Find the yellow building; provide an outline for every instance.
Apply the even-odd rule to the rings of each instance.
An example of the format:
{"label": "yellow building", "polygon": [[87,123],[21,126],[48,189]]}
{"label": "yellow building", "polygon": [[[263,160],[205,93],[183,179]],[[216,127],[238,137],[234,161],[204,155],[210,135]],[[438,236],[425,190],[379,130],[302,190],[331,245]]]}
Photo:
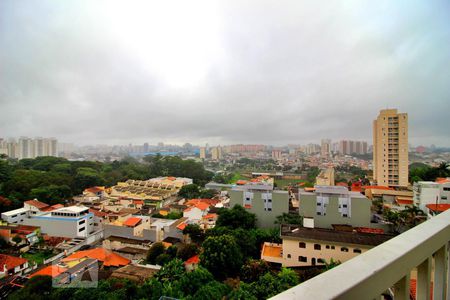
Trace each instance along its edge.
{"label": "yellow building", "polygon": [[374,179],[378,185],[384,186],[403,187],[408,186],[408,118],[407,113],[397,113],[397,109],[381,110],[379,115],[373,123],[373,161]]}
{"label": "yellow building", "polygon": [[327,186],[334,186],[335,184],[335,172],[334,168],[331,167],[321,171],[317,177],[316,178],[316,185]]}
{"label": "yellow building", "polygon": [[204,147],[200,147],[200,159],[206,159],[206,148]]}

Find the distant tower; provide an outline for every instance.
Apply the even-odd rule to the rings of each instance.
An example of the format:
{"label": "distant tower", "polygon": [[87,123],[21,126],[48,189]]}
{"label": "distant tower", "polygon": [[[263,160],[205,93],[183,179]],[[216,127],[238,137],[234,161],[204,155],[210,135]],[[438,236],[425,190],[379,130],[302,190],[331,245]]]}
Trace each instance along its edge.
{"label": "distant tower", "polygon": [[321,156],[324,157],[328,157],[330,156],[331,148],[331,140],[329,139],[322,139],[321,144]]}
{"label": "distant tower", "polygon": [[200,159],[206,159],[206,147],[200,147]]}
{"label": "distant tower", "polygon": [[378,185],[397,187],[408,187],[408,117],[407,113],[397,113],[397,109],[386,109],[381,111],[376,120],[373,121],[373,162],[374,178]]}

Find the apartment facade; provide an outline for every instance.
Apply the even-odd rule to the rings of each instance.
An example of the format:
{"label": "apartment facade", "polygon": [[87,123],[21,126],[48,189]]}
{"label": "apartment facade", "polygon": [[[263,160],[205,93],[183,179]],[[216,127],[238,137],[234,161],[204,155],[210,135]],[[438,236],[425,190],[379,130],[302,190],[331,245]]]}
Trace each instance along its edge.
{"label": "apartment facade", "polygon": [[229,192],[230,196],[230,208],[237,204],[243,206],[247,211],[256,215],[257,219],[257,227],[270,228],[276,227],[275,226],[276,217],[289,212],[289,194],[287,191],[273,190],[273,184],[257,183],[249,183],[245,185],[235,187]]}
{"label": "apartment facade", "polygon": [[345,224],[353,226],[366,227],[370,227],[371,215],[371,201],[360,193],[348,191],[347,187],[337,186],[315,186],[315,191],[311,192],[307,192],[303,190],[299,190],[299,214],[304,218],[312,219],[314,227],[325,228],[332,228],[332,224]]}
{"label": "apartment facade", "polygon": [[413,188],[413,200],[415,205],[420,206],[418,207],[426,212],[426,205],[431,204],[450,204],[450,180],[446,180],[440,183],[439,182],[421,181],[414,183]]}
{"label": "apartment facade", "polygon": [[332,260],[343,262],[363,253],[393,237],[394,236],[376,233],[364,233],[356,230],[346,231],[341,231],[319,228],[308,228],[296,225],[282,225],[281,232],[282,244],[277,244],[265,243],[261,253],[261,258],[269,262],[278,263],[285,267],[304,267],[309,266],[324,265]]}
{"label": "apartment facade", "polygon": [[51,211],[36,211],[30,207],[30,205],[25,204],[24,208],[19,209],[7,212],[1,214],[2,220],[12,223],[40,227],[41,233],[51,236],[74,238],[79,237],[84,238],[90,235],[94,230],[94,214],[89,212],[89,208],[82,206],[75,206],[65,207],[49,210]]}
{"label": "apartment facade", "polygon": [[373,163],[374,179],[378,185],[397,187],[408,187],[408,117],[407,113],[398,113],[396,109],[381,110],[376,120],[373,121]]}

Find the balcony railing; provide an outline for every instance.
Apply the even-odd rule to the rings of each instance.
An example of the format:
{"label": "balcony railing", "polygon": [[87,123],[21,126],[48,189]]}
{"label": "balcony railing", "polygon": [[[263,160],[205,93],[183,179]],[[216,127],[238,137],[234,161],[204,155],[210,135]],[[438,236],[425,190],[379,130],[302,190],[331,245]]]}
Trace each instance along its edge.
{"label": "balcony railing", "polygon": [[[326,272],[271,298],[272,300],[291,299],[381,299],[381,295],[387,293],[397,299],[405,300],[410,298],[410,274],[413,269],[417,269],[417,286],[416,292],[418,300],[430,299],[430,292],[432,287],[433,299],[450,299],[449,243],[450,237],[450,209],[435,217],[380,245]],[[435,279],[431,285],[431,278]]]}

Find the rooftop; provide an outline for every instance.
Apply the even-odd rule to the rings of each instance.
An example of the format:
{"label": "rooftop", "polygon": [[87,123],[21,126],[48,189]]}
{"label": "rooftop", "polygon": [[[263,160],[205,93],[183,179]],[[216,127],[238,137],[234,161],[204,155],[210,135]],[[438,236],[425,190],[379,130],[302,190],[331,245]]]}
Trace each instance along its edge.
{"label": "rooftop", "polygon": [[28,205],[33,206],[39,209],[39,210],[45,208],[49,206],[48,204],[41,202],[35,199],[36,200],[30,200],[23,202]]}
{"label": "rooftop", "polygon": [[130,260],[104,248],[96,248],[94,249],[86,250],[82,251],[78,251],[63,259],[65,262],[78,259],[88,257],[86,258],[96,259],[103,262],[104,266],[122,266],[127,265],[131,262]]}
{"label": "rooftop", "polygon": [[0,254],[0,264],[2,272],[3,270],[3,266],[6,266],[7,270],[13,269],[16,267],[28,262],[29,261],[23,258],[2,254]]}
{"label": "rooftop", "polygon": [[375,246],[380,244],[390,239],[395,236],[383,234],[368,233],[353,231],[340,231],[328,229],[318,228],[309,228],[301,227],[297,225],[282,225],[281,230],[281,238],[288,238],[314,240],[345,243],[360,245]]}
{"label": "rooftop", "polygon": [[427,204],[426,207],[431,210],[433,211],[442,212],[447,210],[450,209],[450,204]]}
{"label": "rooftop", "polygon": [[265,242],[263,246],[263,251],[262,255],[264,256],[271,257],[282,257],[282,245],[280,244],[269,243]]}
{"label": "rooftop", "polygon": [[125,226],[130,227],[134,227],[138,225],[140,222],[141,224],[142,219],[137,217],[130,217],[132,218],[128,218],[123,224]]}

